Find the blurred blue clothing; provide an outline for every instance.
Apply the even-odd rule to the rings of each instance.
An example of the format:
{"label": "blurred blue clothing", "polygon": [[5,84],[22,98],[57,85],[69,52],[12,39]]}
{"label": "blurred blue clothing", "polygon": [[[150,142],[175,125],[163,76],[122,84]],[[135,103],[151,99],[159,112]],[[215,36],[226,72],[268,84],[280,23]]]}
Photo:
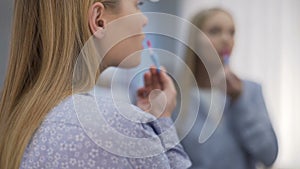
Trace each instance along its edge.
{"label": "blurred blue clothing", "polygon": [[[101,97],[88,93],[74,95],[69,97],[64,100],[49,112],[45,119],[34,135],[27,147],[23,156],[21,165],[21,169],[61,169],[65,168],[76,169],[111,169],[138,169],[158,168],[169,169],[167,168],[181,169],[188,168],[191,164],[189,159],[179,142],[173,122],[171,118],[161,118],[157,119],[153,116],[147,113],[143,112],[138,108],[131,105],[137,111],[125,114],[135,116],[148,121],[145,123],[139,123],[132,121],[121,114],[115,105],[118,101],[113,99],[109,91],[103,90],[99,90]],[[145,145],[141,145],[143,138],[149,138],[149,144]],[[150,156],[134,157],[139,153],[148,153]],[[97,120],[98,116],[104,118],[105,122]],[[156,149],[163,150],[156,154],[152,154]],[[168,130],[170,135],[161,134]],[[120,135],[114,135],[112,131],[116,131]],[[136,140],[131,142],[129,138],[135,138]],[[95,100],[97,104],[96,108],[93,103]],[[122,141],[118,138],[124,138]],[[122,156],[125,154],[129,156]]]}
{"label": "blurred blue clothing", "polygon": [[192,166],[191,169],[254,169],[257,163],[262,163],[266,166],[271,166],[277,157],[278,149],[277,139],[271,124],[263,96],[261,86],[253,82],[247,81],[243,81],[243,91],[240,97],[236,101],[232,102],[227,98],[223,116],[216,130],[208,140],[202,144],[199,143],[199,136],[204,123],[207,118],[208,109],[210,105],[206,105],[200,90],[201,101],[198,115],[195,123],[192,129],[186,137],[181,141],[192,162]]}

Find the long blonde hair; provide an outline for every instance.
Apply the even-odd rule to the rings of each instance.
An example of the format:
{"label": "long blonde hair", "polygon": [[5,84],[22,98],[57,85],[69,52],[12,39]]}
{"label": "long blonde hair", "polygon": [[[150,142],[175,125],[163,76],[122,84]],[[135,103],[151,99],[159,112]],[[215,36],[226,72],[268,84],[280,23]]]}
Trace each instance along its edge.
{"label": "long blonde hair", "polygon": [[[84,44],[92,35],[88,24],[88,11],[90,6],[97,1],[103,3],[106,8],[114,8],[117,0],[80,0],[15,0],[14,11],[14,16],[12,37],[9,64],[0,103],[0,169],[15,169],[19,168],[25,149],[33,135],[49,111],[54,107],[62,100],[72,94],[72,83],[74,88],[73,71],[80,51]],[[75,88],[91,88],[95,83],[93,76],[88,70],[83,68],[81,74],[77,75],[81,81],[75,84]]]}

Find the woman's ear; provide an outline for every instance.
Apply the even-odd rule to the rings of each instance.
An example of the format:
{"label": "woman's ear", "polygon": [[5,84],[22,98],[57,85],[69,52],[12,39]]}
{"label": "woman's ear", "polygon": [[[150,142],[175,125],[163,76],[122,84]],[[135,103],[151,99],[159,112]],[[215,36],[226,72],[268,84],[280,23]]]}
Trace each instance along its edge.
{"label": "woman's ear", "polygon": [[89,26],[91,33],[96,36],[96,37],[100,39],[103,38],[104,34],[105,26],[106,26],[106,22],[103,16],[105,10],[104,5],[100,2],[95,2],[89,9],[89,14],[88,18]]}

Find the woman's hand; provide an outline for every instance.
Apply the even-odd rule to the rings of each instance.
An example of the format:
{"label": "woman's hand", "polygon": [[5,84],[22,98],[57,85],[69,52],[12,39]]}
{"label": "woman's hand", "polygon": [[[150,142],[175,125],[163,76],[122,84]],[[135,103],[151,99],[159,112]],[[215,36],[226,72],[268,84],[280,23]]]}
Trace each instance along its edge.
{"label": "woman's hand", "polygon": [[159,72],[158,73],[156,67],[151,67],[149,71],[150,72],[145,73],[144,76],[144,87],[140,88],[137,92],[137,106],[143,110],[152,114],[156,117],[170,117],[176,105],[176,97],[177,93],[172,80],[167,74],[164,68]]}
{"label": "woman's hand", "polygon": [[224,69],[226,78],[227,88],[227,95],[229,95],[232,99],[234,101],[238,99],[242,92],[242,83],[240,79],[232,72],[228,66],[227,65]]}

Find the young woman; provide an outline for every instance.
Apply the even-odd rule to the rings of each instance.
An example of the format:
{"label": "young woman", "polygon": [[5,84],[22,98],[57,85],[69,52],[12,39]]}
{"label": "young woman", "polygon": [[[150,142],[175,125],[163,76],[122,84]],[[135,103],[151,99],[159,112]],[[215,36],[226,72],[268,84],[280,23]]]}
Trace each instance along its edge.
{"label": "young woman", "polygon": [[[221,99],[222,95],[226,95],[227,99],[225,103],[223,115],[216,129],[210,137],[203,143],[199,143],[199,136],[204,126],[214,126],[214,123],[218,123],[213,117],[208,115],[210,106],[216,107],[219,102],[211,102],[211,91],[213,85],[219,86],[213,83],[217,81],[215,76],[214,71],[210,79],[207,69],[215,63],[207,62],[211,65],[204,65],[199,58],[204,56],[198,56],[192,51],[187,51],[187,62],[192,69],[195,78],[198,84],[198,90],[200,94],[200,107],[198,112],[198,116],[192,129],[182,143],[193,164],[192,168],[221,169],[221,168],[240,169],[254,169],[257,163],[261,163],[267,166],[271,166],[274,162],[277,156],[278,149],[277,140],[270,121],[263,97],[262,90],[260,85],[250,81],[242,80],[229,68],[228,59],[234,46],[235,27],[232,16],[226,11],[220,8],[211,8],[197,13],[191,22],[204,33],[210,41],[216,52],[206,51],[209,47],[202,46],[209,43],[205,43],[202,39],[198,39],[200,53],[205,55],[205,59],[209,59],[214,61],[213,57],[218,58],[222,63],[220,69],[224,66],[226,87],[225,93],[219,93]],[[192,35],[189,37],[201,37],[203,36]],[[193,102],[193,95],[190,101]],[[219,81],[223,80],[219,77]]]}
{"label": "young woman", "polygon": [[[145,86],[139,90],[139,96],[138,103],[139,107],[152,114],[147,114],[136,108],[135,115],[146,117],[146,122],[137,123],[119,114],[126,110],[116,108],[110,93],[103,93],[100,97],[96,97],[89,92],[94,86],[98,76],[106,67],[117,66],[128,56],[142,49],[142,43],[144,36],[142,29],[147,23],[147,19],[139,10],[140,1],[132,0],[15,0],[14,12],[13,33],[11,44],[10,60],[0,105],[0,169],[35,168],[174,168],[189,168],[190,162],[181,145],[170,144],[169,137],[176,140],[177,136],[172,124],[170,117],[176,103],[176,93],[172,81],[163,70],[158,74],[154,66],[144,76]],[[149,97],[159,96],[163,93],[166,98],[164,111],[158,113],[160,104],[150,104]],[[139,54],[122,67],[132,67],[139,64]],[[106,120],[103,124],[94,117],[93,111],[98,113]],[[146,145],[140,145],[140,138],[150,138],[150,143],[146,141]],[[117,131],[122,137],[108,133],[106,131]],[[100,124],[100,128],[90,128],[89,124]],[[127,137],[136,138],[136,142],[127,142]],[[163,131],[169,131],[167,138],[163,136]],[[152,90],[160,91],[160,94],[153,94]],[[98,111],[94,106],[94,99],[98,107]],[[127,150],[127,152],[117,150]]]}

